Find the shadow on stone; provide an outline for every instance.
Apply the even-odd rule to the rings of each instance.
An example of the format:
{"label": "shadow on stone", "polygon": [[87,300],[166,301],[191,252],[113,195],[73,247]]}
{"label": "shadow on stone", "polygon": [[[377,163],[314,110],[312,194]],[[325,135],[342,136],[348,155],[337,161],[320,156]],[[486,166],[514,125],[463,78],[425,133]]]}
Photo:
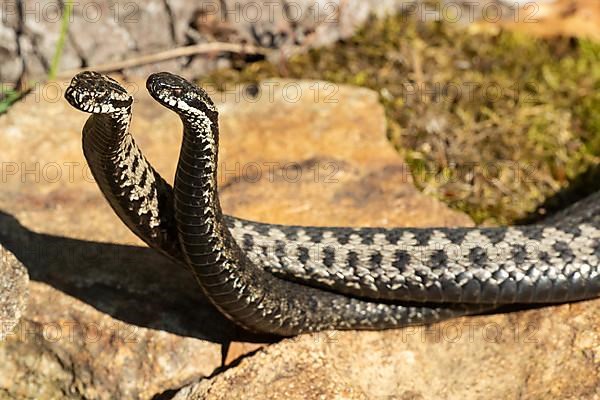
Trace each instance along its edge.
{"label": "shadow on stone", "polygon": [[224,344],[240,335],[239,329],[219,313],[206,299],[190,273],[151,249],[141,247],[79,240],[33,232],[25,227],[13,216],[0,211],[0,242],[18,258],[26,267],[32,280],[43,282],[98,309],[126,323]]}
{"label": "shadow on stone", "polygon": [[533,211],[521,219],[514,222],[517,225],[529,224],[539,222],[552,215],[572,205],[578,201],[600,190],[600,165],[594,165],[570,181],[568,185],[549,197]]}

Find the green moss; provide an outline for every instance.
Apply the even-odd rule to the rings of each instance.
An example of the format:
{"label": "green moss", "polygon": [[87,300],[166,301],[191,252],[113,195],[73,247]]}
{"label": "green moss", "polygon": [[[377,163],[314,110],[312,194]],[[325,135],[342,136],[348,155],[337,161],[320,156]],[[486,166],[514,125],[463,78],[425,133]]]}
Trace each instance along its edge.
{"label": "green moss", "polygon": [[422,23],[400,15],[371,22],[353,37],[326,49],[316,49],[294,57],[281,65],[264,62],[253,63],[240,70],[220,70],[203,80],[221,87],[227,83],[252,82],[275,76],[325,80],[368,87],[378,92],[388,118],[388,138],[411,166],[417,185],[426,192],[438,196],[453,207],[468,212],[477,222],[510,223],[522,218],[594,164],[600,155],[600,67],[600,45],[586,40],[566,39],[541,40],[512,32],[471,32],[454,24],[440,22]]}

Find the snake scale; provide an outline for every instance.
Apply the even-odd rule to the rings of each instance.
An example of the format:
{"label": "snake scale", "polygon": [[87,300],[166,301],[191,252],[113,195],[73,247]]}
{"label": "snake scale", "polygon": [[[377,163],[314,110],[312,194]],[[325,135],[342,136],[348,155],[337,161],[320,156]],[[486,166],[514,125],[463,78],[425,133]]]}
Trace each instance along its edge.
{"label": "snake scale", "polygon": [[166,72],[150,75],[146,85],[152,97],[162,105],[178,114],[183,124],[183,139],[173,188],[164,180],[145,158],[129,131],[133,99],[122,86],[109,77],[93,72],[83,72],[74,77],[65,94],[67,101],[77,109],[91,114],[83,129],[83,150],[98,186],[116,213],[130,229],[150,246],[191,269],[207,298],[226,316],[248,330],[286,335],[329,329],[383,329],[433,322],[453,317],[481,313],[509,304],[558,303],[592,298],[600,295],[600,193],[575,204],[558,216],[536,225],[484,228],[365,228],[285,226],[249,221],[222,214],[217,189],[218,141],[218,111],[205,91],[178,76]]}

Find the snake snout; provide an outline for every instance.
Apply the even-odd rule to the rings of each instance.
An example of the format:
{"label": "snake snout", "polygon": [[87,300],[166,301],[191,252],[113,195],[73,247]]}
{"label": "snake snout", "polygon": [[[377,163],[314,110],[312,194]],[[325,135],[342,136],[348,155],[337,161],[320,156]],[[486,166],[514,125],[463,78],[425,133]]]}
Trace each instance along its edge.
{"label": "snake snout", "polygon": [[153,98],[166,107],[177,112],[181,112],[185,113],[191,110],[196,110],[206,114],[216,114],[216,109],[213,102],[205,91],[201,88],[189,82],[182,77],[168,72],[161,72],[150,75],[146,84],[147,89]]}
{"label": "snake snout", "polygon": [[195,88],[191,85],[180,76],[166,72],[158,72],[160,73],[151,74],[148,78],[146,84],[147,89],[154,99],[155,99],[162,104],[170,108],[176,106],[178,100],[182,98],[182,96]]}
{"label": "snake snout", "polygon": [[91,71],[86,71],[75,75],[65,93],[65,99],[74,107],[82,111],[97,114],[104,114],[117,112],[131,105],[134,100],[121,85],[110,77]]}

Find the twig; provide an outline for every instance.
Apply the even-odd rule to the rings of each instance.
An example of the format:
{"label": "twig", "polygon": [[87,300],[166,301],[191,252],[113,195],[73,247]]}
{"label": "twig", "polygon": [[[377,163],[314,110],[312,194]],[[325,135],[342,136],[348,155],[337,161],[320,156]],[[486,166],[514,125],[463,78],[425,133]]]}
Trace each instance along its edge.
{"label": "twig", "polygon": [[136,57],[121,61],[93,66],[85,68],[63,71],[58,74],[58,78],[67,78],[84,71],[91,70],[98,72],[111,72],[143,65],[167,60],[175,58],[204,53],[219,52],[246,53],[251,54],[267,55],[267,49],[255,46],[234,43],[216,42],[211,42],[181,47],[161,52]]}

